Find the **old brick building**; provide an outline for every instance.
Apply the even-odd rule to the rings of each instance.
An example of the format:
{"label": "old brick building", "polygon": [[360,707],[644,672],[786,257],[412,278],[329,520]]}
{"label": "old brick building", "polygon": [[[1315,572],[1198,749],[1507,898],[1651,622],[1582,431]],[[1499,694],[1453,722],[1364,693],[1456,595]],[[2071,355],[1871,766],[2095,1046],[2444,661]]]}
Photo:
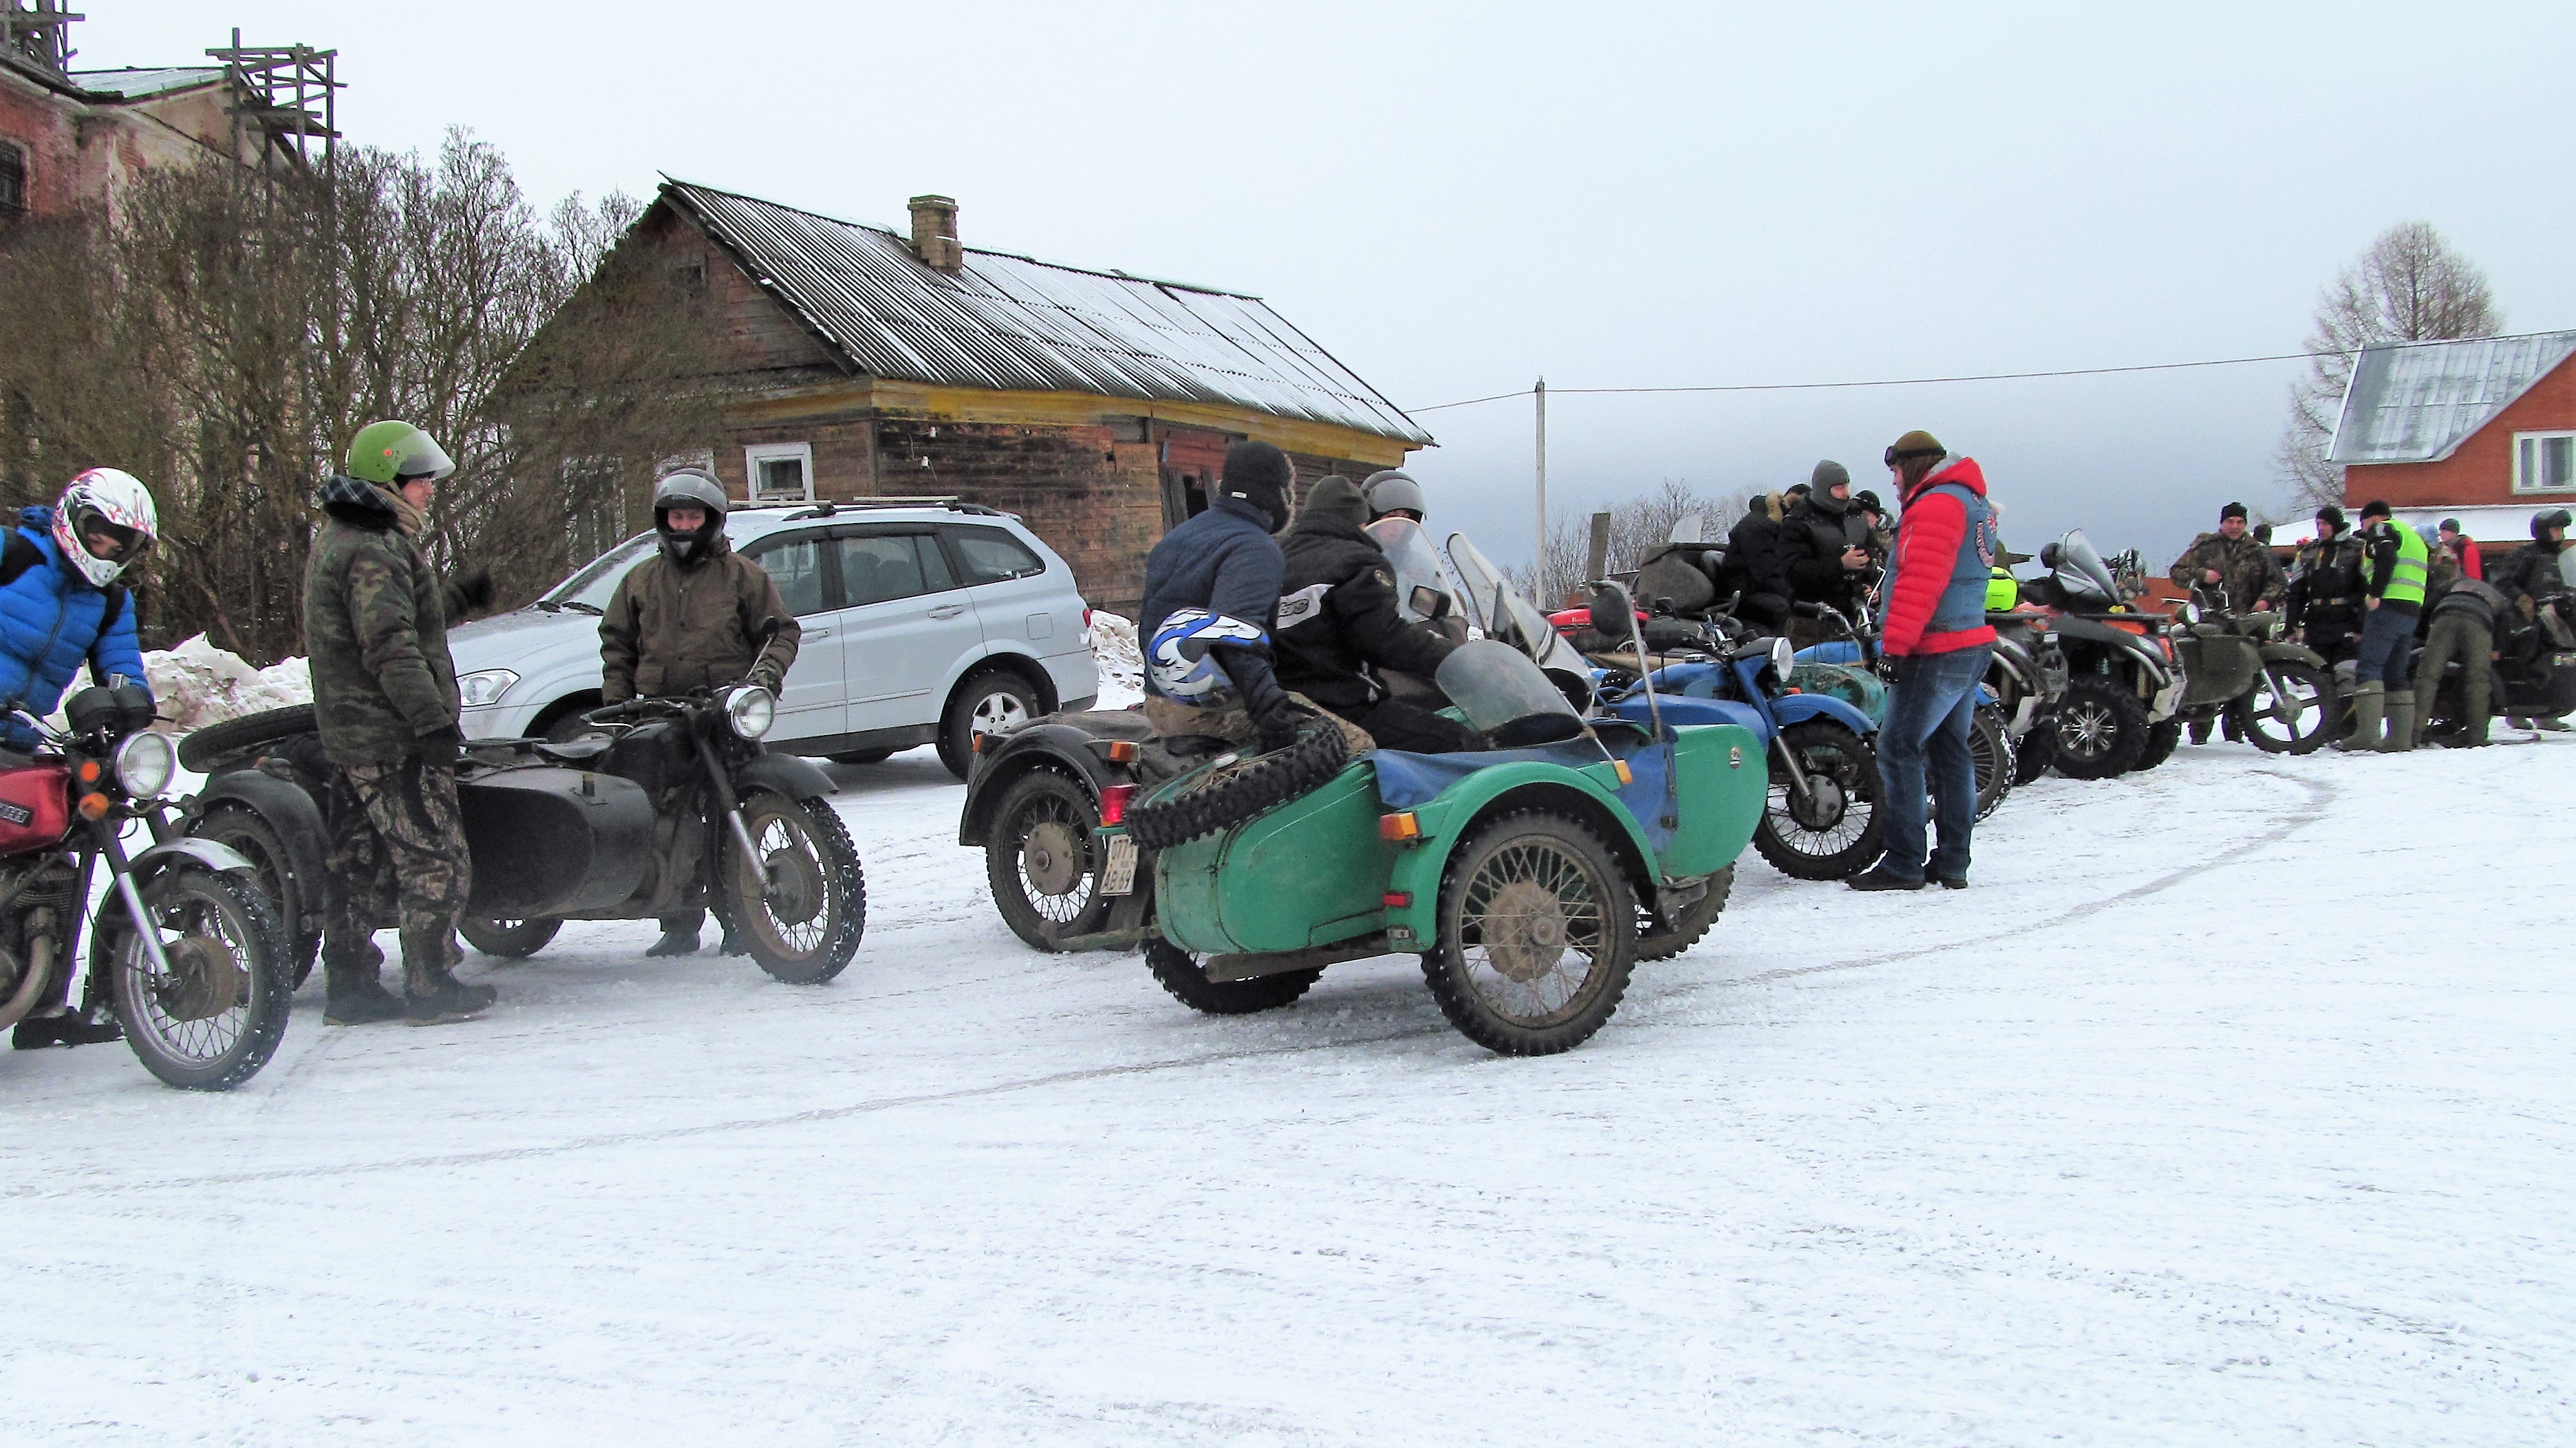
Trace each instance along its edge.
{"label": "old brick building", "polygon": [[702,186],[668,181],[620,245],[622,257],[639,248],[680,287],[704,290],[715,317],[727,405],[723,437],[709,440],[712,465],[736,496],[755,500],[954,495],[1019,515],[1071,563],[1088,600],[1128,612],[1140,597],[1144,554],[1169,526],[1199,510],[1231,440],[1272,441],[1297,458],[1301,482],[1394,466],[1431,439],[1408,417],[1256,297],[961,247],[953,200],[914,197],[910,237]]}
{"label": "old brick building", "polygon": [[2527,539],[2533,513],[2576,504],[2576,330],[2507,337],[2367,347],[2356,362],[2329,457],[2343,466],[2348,514],[2371,499],[2384,499],[2410,527],[2453,517],[2492,556]]}

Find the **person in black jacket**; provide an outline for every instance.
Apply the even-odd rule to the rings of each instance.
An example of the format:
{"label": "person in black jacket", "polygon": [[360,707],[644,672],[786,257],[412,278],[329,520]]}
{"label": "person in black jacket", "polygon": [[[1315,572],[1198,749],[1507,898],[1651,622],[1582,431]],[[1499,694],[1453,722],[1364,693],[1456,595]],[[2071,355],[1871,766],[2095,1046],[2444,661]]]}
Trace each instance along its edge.
{"label": "person in black jacket", "polygon": [[1781,540],[1786,573],[1797,601],[1829,605],[1848,614],[1862,591],[1864,574],[1871,566],[1869,521],[1852,503],[1850,476],[1842,465],[1827,459],[1815,465],[1807,498],[1789,511],[1782,523]]}
{"label": "person in black jacket", "polygon": [[1455,646],[1426,629],[1404,619],[1398,609],[1393,570],[1383,552],[1364,530],[1369,505],[1358,485],[1336,475],[1317,481],[1284,541],[1285,570],[1276,612],[1276,671],[1280,685],[1366,731],[1380,747],[1423,753],[1456,752],[1484,747],[1474,730],[1421,706],[1392,698],[1375,670],[1394,670],[1428,680]]}
{"label": "person in black jacket", "polygon": [[1782,530],[1783,500],[1781,494],[1756,495],[1730,532],[1727,557],[1733,583],[1741,592],[1736,615],[1747,623],[1777,632],[1787,627],[1792,591],[1783,554]]}

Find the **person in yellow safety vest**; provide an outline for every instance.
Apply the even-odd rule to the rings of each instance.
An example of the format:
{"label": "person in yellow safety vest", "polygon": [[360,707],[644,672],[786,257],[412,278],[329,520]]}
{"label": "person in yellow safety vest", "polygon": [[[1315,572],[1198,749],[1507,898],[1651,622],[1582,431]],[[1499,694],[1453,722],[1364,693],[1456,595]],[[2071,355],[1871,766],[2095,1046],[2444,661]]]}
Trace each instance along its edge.
{"label": "person in yellow safety vest", "polygon": [[2390,504],[2374,499],[2361,513],[2362,539],[2365,545],[2364,586],[2365,617],[2356,667],[2352,733],[2336,744],[2337,749],[2401,752],[2413,749],[2416,701],[2411,675],[2411,655],[2429,578],[2430,551],[2419,533],[2394,524]]}

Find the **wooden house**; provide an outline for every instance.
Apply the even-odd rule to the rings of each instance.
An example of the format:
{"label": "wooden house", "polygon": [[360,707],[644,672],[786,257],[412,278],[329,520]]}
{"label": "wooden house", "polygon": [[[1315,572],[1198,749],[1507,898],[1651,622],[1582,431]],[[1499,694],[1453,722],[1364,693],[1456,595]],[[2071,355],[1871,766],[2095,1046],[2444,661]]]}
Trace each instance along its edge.
{"label": "wooden house", "polygon": [[1295,457],[1301,483],[1395,466],[1432,439],[1400,410],[1255,296],[961,246],[954,200],[913,197],[909,236],[701,185],[669,180],[619,245],[622,259],[638,248],[680,288],[702,291],[715,327],[725,421],[703,455],[737,498],[755,502],[951,495],[1016,514],[1071,563],[1087,600],[1129,613],[1141,597],[1143,557],[1165,530],[1201,508],[1232,440],[1272,441]]}

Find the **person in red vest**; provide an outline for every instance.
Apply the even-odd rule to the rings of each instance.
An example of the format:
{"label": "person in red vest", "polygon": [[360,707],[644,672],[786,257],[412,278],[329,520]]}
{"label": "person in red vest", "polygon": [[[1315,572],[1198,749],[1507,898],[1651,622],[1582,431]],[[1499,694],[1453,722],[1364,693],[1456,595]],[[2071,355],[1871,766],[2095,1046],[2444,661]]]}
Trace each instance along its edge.
{"label": "person in red vest", "polygon": [[2459,521],[2455,518],[2446,518],[2440,521],[2437,536],[2442,546],[2450,549],[2459,566],[2461,576],[2475,580],[2483,580],[2482,558],[2476,541],[2462,533]]}
{"label": "person in red vest", "polygon": [[[1996,635],[1985,619],[1986,593],[1996,559],[1996,522],[1980,467],[1971,457],[1952,458],[1930,433],[1918,430],[1905,433],[1884,455],[1900,498],[1901,518],[1895,537],[1882,624],[1881,668],[1894,682],[1877,742],[1881,789],[1877,804],[1886,822],[1886,853],[1876,866],[1847,882],[1856,890],[1921,890],[1929,878],[1953,889],[1966,887],[1977,794],[1970,743],[1977,688],[1986,673]],[[1929,790],[1938,824],[1938,849],[1926,852],[1927,753]]]}

